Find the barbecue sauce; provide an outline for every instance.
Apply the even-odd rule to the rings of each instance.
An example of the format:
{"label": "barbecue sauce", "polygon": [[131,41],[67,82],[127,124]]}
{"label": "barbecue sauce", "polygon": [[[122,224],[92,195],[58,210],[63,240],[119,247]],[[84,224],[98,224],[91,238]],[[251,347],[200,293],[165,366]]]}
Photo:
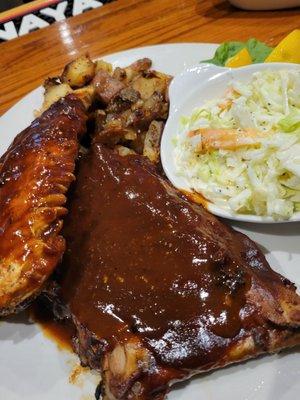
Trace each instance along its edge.
{"label": "barbecue sauce", "polygon": [[38,301],[35,301],[31,306],[29,311],[31,319],[38,324],[42,331],[45,336],[55,342],[59,349],[64,350],[72,351],[72,339],[75,333],[74,326],[67,319],[61,320],[56,320],[52,312],[45,307],[45,305]]}
{"label": "barbecue sauce", "polygon": [[241,315],[247,315],[245,294],[250,288],[250,277],[243,265],[243,240],[229,228],[220,223],[201,206],[191,204],[185,197],[181,195],[156,173],[155,168],[142,156],[131,156],[123,157],[97,144],[80,162],[76,182],[71,193],[63,235],[66,239],[67,247],[63,261],[64,276],[61,283],[63,299],[69,306],[72,313],[79,322],[98,337],[105,340],[108,346],[113,347],[117,341],[124,341],[132,335],[138,335],[161,363],[186,369],[209,367],[225,353],[230,343],[243,335]]}
{"label": "barbecue sauce", "polygon": [[75,95],[69,95],[55,103],[27,128],[15,137],[14,141],[0,159],[0,310],[0,315],[5,315],[26,307],[26,304],[40,292],[45,282],[60,261],[64,250],[64,240],[59,234],[65,212],[65,193],[73,180],[73,174],[78,151],[78,140],[85,131],[86,119],[86,113],[82,103]]}

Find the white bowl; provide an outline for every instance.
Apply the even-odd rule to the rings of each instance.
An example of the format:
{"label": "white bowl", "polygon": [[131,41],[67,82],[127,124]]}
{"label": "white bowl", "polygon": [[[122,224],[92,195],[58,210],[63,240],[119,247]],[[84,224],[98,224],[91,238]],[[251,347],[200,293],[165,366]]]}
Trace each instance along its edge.
{"label": "white bowl", "polygon": [[249,10],[272,10],[289,8],[298,7],[300,6],[300,0],[229,0],[230,3],[235,6],[242,9]]}
{"label": "white bowl", "polygon": [[[174,78],[170,86],[169,92],[170,102],[170,113],[162,136],[161,145],[161,159],[162,165],[167,176],[174,186],[183,191],[191,192],[191,188],[185,178],[177,175],[173,154],[174,149],[173,140],[178,133],[180,117],[184,115],[190,115],[194,108],[201,106],[208,100],[218,98],[223,95],[229,82],[233,79],[248,82],[253,73],[263,70],[294,69],[300,70],[300,65],[296,64],[280,63],[264,64],[262,63],[234,69],[215,66],[211,64],[202,64],[188,69]],[[207,203],[207,207],[212,213],[221,217],[242,221],[265,223],[300,221],[300,212],[295,213],[288,221],[276,221],[271,217],[234,213],[228,208],[224,209],[217,206],[212,203]]]}

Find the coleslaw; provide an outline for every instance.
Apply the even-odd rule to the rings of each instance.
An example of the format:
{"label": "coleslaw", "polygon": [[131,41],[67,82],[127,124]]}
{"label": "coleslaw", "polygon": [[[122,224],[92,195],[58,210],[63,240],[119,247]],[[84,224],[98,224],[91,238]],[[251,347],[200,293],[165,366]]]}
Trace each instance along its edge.
{"label": "coleslaw", "polygon": [[300,70],[284,70],[276,71],[269,70],[254,73],[249,83],[231,82],[223,98],[207,102],[203,107],[195,109],[190,116],[182,116],[180,131],[174,141],[174,154],[177,174],[185,178],[193,190],[202,194],[205,198],[219,206],[230,210],[235,213],[252,214],[263,216],[270,216],[277,220],[290,218],[296,211],[300,211]]}

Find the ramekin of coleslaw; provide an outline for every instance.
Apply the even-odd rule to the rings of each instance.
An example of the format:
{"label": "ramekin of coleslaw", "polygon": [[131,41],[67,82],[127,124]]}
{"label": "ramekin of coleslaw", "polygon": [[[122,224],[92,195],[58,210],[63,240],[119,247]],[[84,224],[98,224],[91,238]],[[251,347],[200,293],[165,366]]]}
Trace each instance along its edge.
{"label": "ramekin of coleslaw", "polygon": [[248,80],[227,79],[226,88],[219,96],[204,102],[202,106],[194,108],[192,112],[179,116],[179,128],[172,138],[172,154],[175,174],[186,181],[190,189],[199,193],[210,202],[221,209],[227,210],[231,215],[251,215],[267,217],[277,221],[291,219],[294,214],[300,211],[300,69],[290,69],[285,66],[273,70],[270,66],[251,74]]}

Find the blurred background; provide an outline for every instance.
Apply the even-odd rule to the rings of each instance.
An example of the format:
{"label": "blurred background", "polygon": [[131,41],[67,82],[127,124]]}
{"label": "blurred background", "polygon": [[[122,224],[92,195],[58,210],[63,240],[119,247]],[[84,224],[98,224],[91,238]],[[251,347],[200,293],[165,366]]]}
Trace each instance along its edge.
{"label": "blurred background", "polygon": [[95,9],[113,1],[114,0],[28,0],[0,0],[0,43],[6,41],[16,38],[32,32],[50,25],[54,23],[71,17],[83,13],[88,10]]}
{"label": "blurred background", "polygon": [[2,0],[0,3],[0,12],[3,11],[9,10],[10,9],[24,4],[27,3],[31,2],[33,0]]}

